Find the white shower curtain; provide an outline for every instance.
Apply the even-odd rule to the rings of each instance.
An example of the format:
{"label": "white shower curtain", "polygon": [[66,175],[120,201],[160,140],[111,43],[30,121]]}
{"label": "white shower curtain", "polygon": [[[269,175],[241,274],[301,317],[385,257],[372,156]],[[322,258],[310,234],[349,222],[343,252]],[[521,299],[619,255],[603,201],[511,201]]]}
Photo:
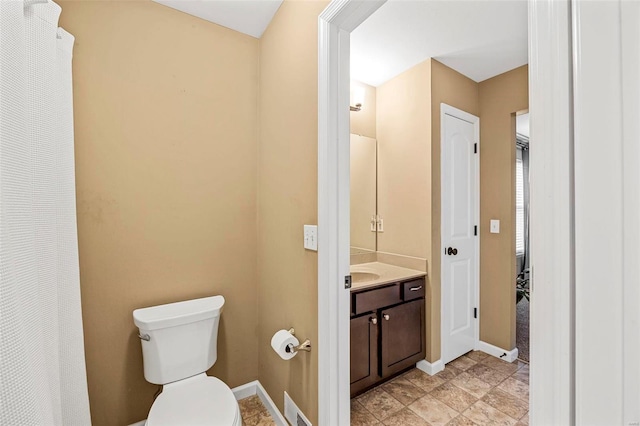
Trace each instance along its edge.
{"label": "white shower curtain", "polygon": [[28,0],[0,0],[0,425],[90,425],[80,298],[76,221],[71,62],[74,37],[57,27],[61,9],[56,3]]}

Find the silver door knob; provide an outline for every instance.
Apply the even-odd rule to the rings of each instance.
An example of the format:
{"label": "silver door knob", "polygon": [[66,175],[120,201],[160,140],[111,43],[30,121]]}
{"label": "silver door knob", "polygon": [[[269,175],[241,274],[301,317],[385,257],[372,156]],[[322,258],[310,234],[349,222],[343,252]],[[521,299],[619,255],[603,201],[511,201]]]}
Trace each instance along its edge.
{"label": "silver door knob", "polygon": [[369,320],[372,324],[376,325],[377,323],[377,318],[375,317],[370,317]]}
{"label": "silver door knob", "polygon": [[388,314],[383,314],[383,318],[388,321],[389,321],[390,317]]}

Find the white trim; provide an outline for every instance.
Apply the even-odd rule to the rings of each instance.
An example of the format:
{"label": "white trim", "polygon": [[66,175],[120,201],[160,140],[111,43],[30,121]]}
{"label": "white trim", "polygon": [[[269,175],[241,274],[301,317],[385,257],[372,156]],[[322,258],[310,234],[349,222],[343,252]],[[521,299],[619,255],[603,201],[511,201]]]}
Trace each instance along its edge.
{"label": "white trim", "polygon": [[[575,186],[575,384],[575,424],[608,424],[631,425],[640,423],[640,375],[638,351],[640,347],[638,312],[640,308],[638,266],[640,257],[638,220],[640,188],[638,134],[640,87],[638,80],[640,57],[640,9],[636,2],[614,1],[610,2],[574,2],[573,7],[574,88]],[[608,361],[606,374],[594,372],[594,365],[602,361],[603,349]]]}
{"label": "white trim", "polygon": [[[467,112],[452,106],[445,103],[440,103],[441,117],[441,126],[442,124],[443,115],[447,114],[460,119],[466,121],[475,125],[479,123],[479,117],[478,117]],[[477,133],[473,135],[479,140],[479,129]],[[442,134],[441,136],[441,144],[442,142]],[[475,127],[474,130],[475,133]]]}
{"label": "white trim", "polygon": [[480,340],[477,344],[476,349],[483,352],[487,354],[508,362],[514,362],[518,357],[518,351],[517,347],[512,350],[506,350],[502,348],[495,346]]}
{"label": "white trim", "polygon": [[574,273],[573,166],[571,33],[570,14],[571,5],[568,1],[544,0],[529,0],[529,106],[531,127],[530,164],[530,245],[531,253],[530,354],[531,368],[530,391],[530,424],[574,424],[573,378],[574,326],[573,310]]}
{"label": "white trim", "polygon": [[288,426],[287,422],[275,404],[259,381],[255,380],[246,384],[231,389],[237,401],[254,395],[257,395],[266,408],[276,424],[279,426]]}
{"label": "white trim", "polygon": [[[440,103],[440,118],[441,122],[440,127],[441,132],[440,145],[440,162],[441,166],[440,187],[440,195],[443,190],[445,169],[443,165],[445,129],[445,115],[449,115],[468,122],[474,125],[474,137],[478,152],[474,156],[476,172],[475,205],[475,222],[478,227],[478,234],[475,240],[475,278],[474,282],[475,290],[474,305],[477,309],[477,315],[474,326],[474,345],[477,345],[479,341],[480,320],[481,316],[480,307],[480,227],[480,137],[480,119],[476,116],[444,103]],[[445,323],[444,319],[445,311],[444,306],[445,300],[441,293],[441,356],[444,351],[445,343],[445,336],[444,329]],[[440,229],[443,229],[443,223],[445,216],[444,212],[445,206],[441,203],[441,218]],[[441,261],[440,270],[443,277],[445,256],[440,256]],[[444,233],[440,232],[441,236],[440,247],[444,247]],[[441,288],[445,287],[441,281]]]}
{"label": "white trim", "polygon": [[146,419],[145,419],[130,425],[128,426],[145,426],[146,424]]}
{"label": "white trim", "polygon": [[640,172],[638,166],[640,162],[640,149],[637,140],[640,130],[640,92],[640,82],[637,77],[640,73],[640,54],[637,43],[640,39],[640,2],[621,2],[622,83],[623,134],[624,206],[624,333],[623,337],[624,404],[623,424],[640,423],[640,364],[637,357],[640,350],[640,288],[637,281],[640,276],[640,244],[640,224],[637,219],[640,215]]}
{"label": "white trim", "polygon": [[287,423],[282,414],[259,381],[257,381],[257,394],[258,396],[269,412],[275,423],[279,426],[288,426]]}
{"label": "white trim", "polygon": [[344,288],[344,277],[349,274],[350,255],[349,248],[349,199],[350,195],[349,174],[349,139],[350,129],[349,96],[350,74],[349,40],[350,32],[382,5],[386,0],[361,1],[345,0],[333,0],[319,16],[318,27],[318,212],[318,411],[318,424],[323,425],[350,425],[349,350],[349,289]]}
{"label": "white trim", "polygon": [[256,380],[236,387],[232,389],[232,391],[237,401],[238,400],[244,399],[257,394],[257,386],[260,382]]}
{"label": "white trim", "polygon": [[433,363],[431,363],[425,360],[421,360],[416,363],[416,368],[426,373],[431,376],[432,376],[445,369],[445,365],[442,360],[438,360]]}

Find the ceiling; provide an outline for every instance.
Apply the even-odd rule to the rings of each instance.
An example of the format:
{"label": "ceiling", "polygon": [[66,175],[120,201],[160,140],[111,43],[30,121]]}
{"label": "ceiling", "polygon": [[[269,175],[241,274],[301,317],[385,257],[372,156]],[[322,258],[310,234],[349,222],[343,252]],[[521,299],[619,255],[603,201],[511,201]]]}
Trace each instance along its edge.
{"label": "ceiling", "polygon": [[351,78],[373,86],[379,85],[428,58],[434,58],[477,82],[482,81],[528,63],[527,4],[526,0],[412,0],[389,0],[368,19],[352,32],[351,39]]}
{"label": "ceiling", "polygon": [[282,2],[282,0],[153,0],[153,1],[214,23],[246,34],[256,38],[260,38],[272,19]]}
{"label": "ceiling", "polygon": [[[428,58],[434,58],[477,82],[487,79],[527,63],[527,1],[523,0],[389,0],[351,34],[351,78],[373,86],[379,85]],[[260,39],[283,0],[153,0],[153,1]]]}

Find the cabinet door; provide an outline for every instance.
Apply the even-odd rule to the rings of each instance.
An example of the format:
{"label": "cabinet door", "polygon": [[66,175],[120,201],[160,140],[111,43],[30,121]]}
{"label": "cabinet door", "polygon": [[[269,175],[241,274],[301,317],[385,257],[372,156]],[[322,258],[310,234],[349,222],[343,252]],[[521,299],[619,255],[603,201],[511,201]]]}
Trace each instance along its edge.
{"label": "cabinet door", "polygon": [[419,299],[390,308],[381,311],[381,354],[382,377],[386,377],[411,366],[425,357],[424,299]]}
{"label": "cabinet door", "polygon": [[378,371],[378,319],[375,313],[351,319],[350,322],[350,361],[351,393],[352,395],[376,382],[379,378]]}

